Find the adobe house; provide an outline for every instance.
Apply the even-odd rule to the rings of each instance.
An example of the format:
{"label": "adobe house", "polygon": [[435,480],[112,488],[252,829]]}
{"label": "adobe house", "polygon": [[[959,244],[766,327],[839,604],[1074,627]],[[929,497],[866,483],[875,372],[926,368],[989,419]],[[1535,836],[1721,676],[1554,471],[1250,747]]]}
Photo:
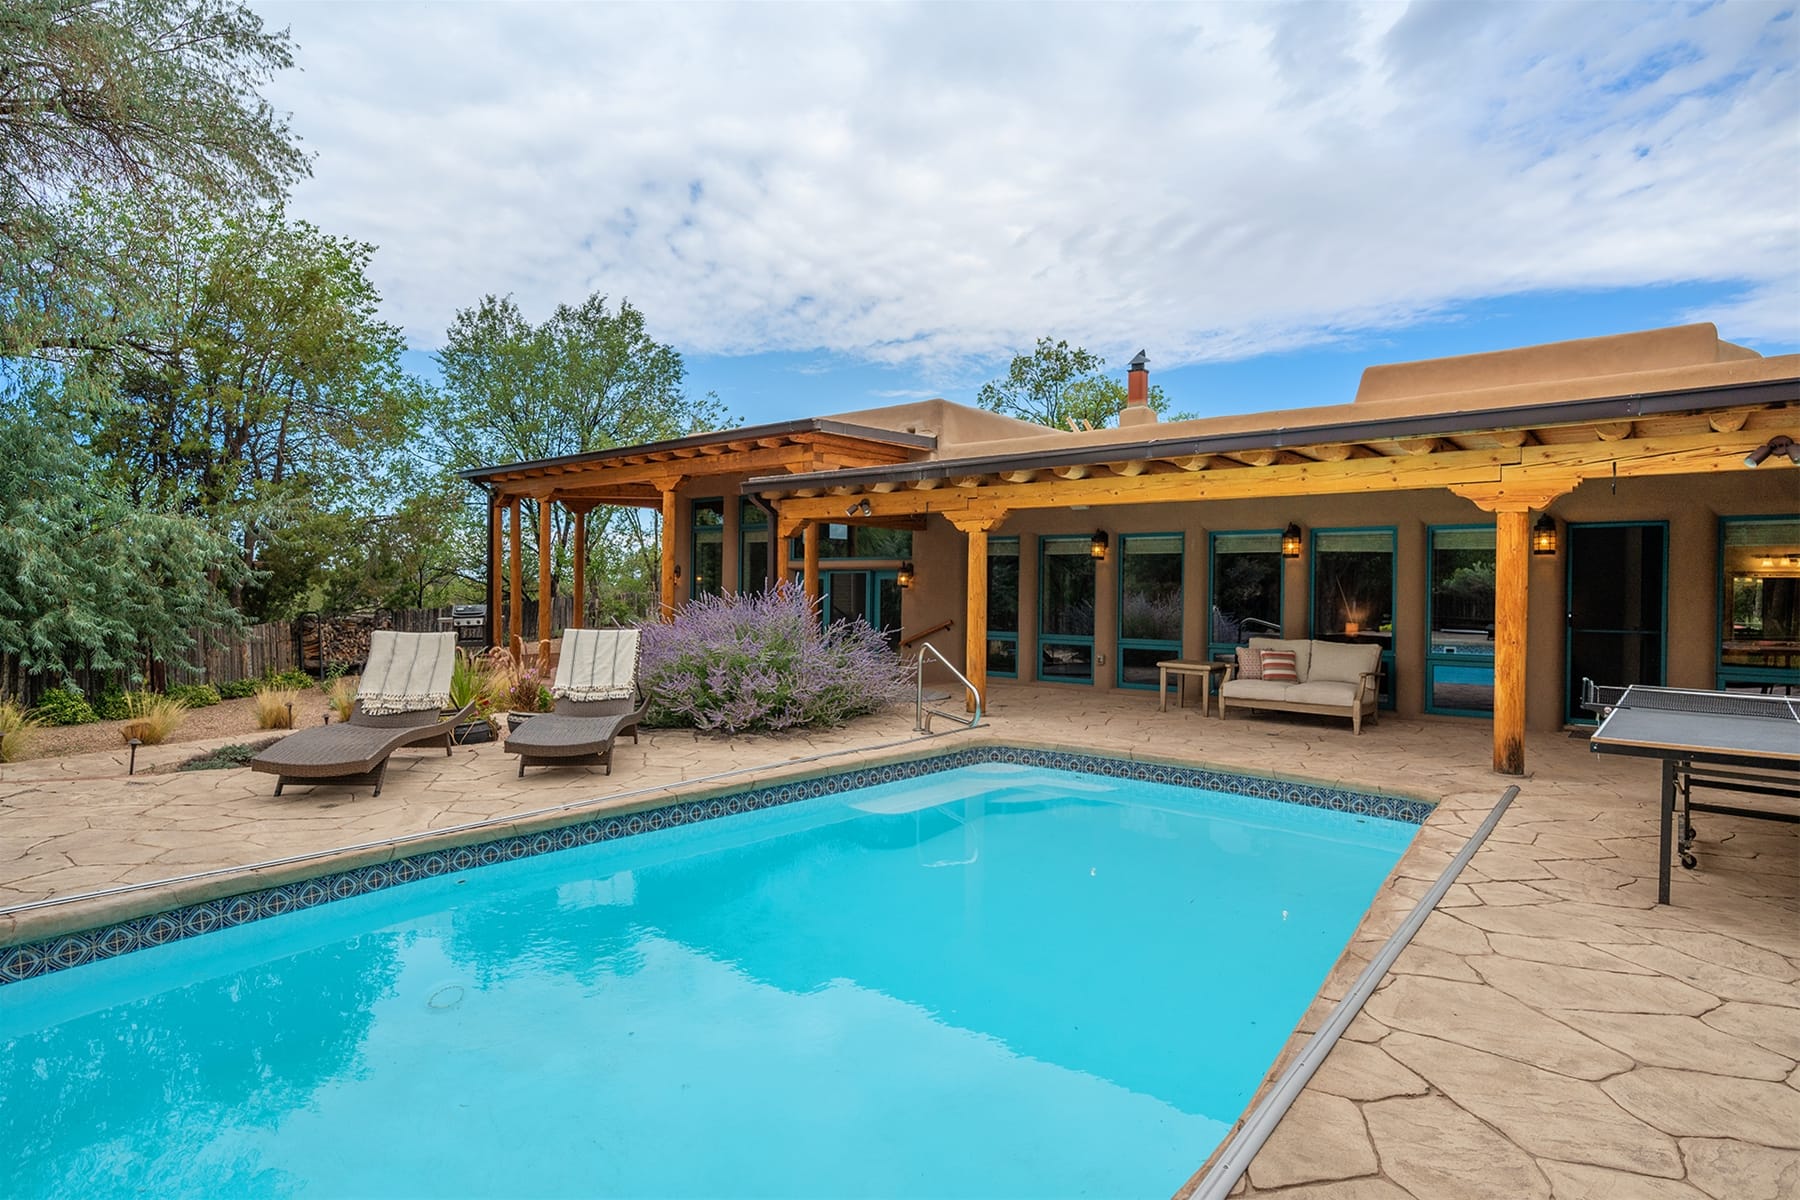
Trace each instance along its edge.
{"label": "adobe house", "polygon": [[[1581,721],[1579,681],[1790,690],[1800,676],[1800,354],[1763,358],[1703,324],[1366,369],[1352,403],[1161,424],[1148,407],[1147,363],[1134,359],[1118,428],[1061,432],[938,399],[464,473],[490,493],[492,614],[502,613],[507,528],[519,529],[523,501],[657,506],[663,515],[662,602],[665,617],[699,592],[758,589],[784,574],[801,580],[830,617],[863,616],[904,647],[927,637],[982,688],[997,678],[1095,689],[1156,688],[1157,661],[1224,654],[1256,632],[1373,642],[1382,646],[1384,710],[1493,721],[1495,770],[1522,773],[1524,733]],[[511,539],[511,596],[522,595],[517,537]],[[540,629],[549,627],[547,564],[540,585]],[[493,642],[521,649],[514,629],[499,627]]]}

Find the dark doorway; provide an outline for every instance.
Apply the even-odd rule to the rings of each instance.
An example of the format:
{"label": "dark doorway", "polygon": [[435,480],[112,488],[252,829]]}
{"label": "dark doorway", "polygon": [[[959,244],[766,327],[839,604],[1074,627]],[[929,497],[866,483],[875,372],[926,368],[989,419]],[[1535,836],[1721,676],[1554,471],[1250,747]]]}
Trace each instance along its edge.
{"label": "dark doorway", "polygon": [[1580,707],[1581,680],[1589,678],[1602,685],[1663,684],[1665,680],[1667,573],[1667,528],[1665,523],[1569,524],[1568,643],[1565,714],[1569,721],[1591,722],[1596,718]]}

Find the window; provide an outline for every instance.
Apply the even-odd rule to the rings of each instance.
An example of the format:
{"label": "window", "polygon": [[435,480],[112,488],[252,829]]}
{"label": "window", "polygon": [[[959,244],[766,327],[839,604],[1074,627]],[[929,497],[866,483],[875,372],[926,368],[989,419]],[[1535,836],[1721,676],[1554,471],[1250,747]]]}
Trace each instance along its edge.
{"label": "window", "polygon": [[1228,653],[1238,646],[1246,645],[1251,636],[1281,637],[1284,569],[1280,551],[1281,531],[1217,532],[1211,538],[1209,655]]}
{"label": "window", "polygon": [[1156,535],[1134,534],[1122,536],[1120,549],[1119,600],[1118,684],[1122,687],[1155,688],[1159,677],[1157,662],[1181,656],[1184,542],[1180,534]]}
{"label": "window", "polygon": [[693,541],[691,595],[696,598],[702,595],[719,594],[723,587],[723,566],[725,501],[719,498],[697,499],[692,502]]}
{"label": "window", "polygon": [[1718,665],[1718,685],[1725,689],[1749,689],[1793,694],[1800,685],[1800,516],[1727,518],[1721,522],[1721,593]]}
{"label": "window", "polygon": [[1393,607],[1396,588],[1396,531],[1391,528],[1320,530],[1313,531],[1312,636],[1319,639],[1379,644],[1382,648],[1381,706],[1394,708],[1394,648]]}
{"label": "window", "polygon": [[987,563],[987,585],[988,675],[1015,679],[1018,674],[1018,636],[1020,569],[1020,543],[1017,537],[989,539]]}
{"label": "window", "polygon": [[[844,524],[827,524],[822,529],[820,539],[820,556],[822,560],[846,558],[866,559],[907,559],[912,557],[912,530],[872,526],[855,526]],[[790,540],[790,562],[802,562],[804,555],[804,539],[797,536]]]}
{"label": "window", "polygon": [[1042,537],[1039,543],[1040,573],[1038,639],[1038,677],[1043,682],[1091,683],[1093,679],[1093,637],[1095,625],[1096,561],[1091,555],[1089,535]]}
{"label": "window", "polygon": [[1425,705],[1428,711],[1449,714],[1489,714],[1493,711],[1496,538],[1493,526],[1442,526],[1428,530],[1429,594]]}
{"label": "window", "polygon": [[769,542],[768,516],[765,511],[748,500],[743,500],[740,508],[739,561],[739,592],[762,592],[767,587]]}

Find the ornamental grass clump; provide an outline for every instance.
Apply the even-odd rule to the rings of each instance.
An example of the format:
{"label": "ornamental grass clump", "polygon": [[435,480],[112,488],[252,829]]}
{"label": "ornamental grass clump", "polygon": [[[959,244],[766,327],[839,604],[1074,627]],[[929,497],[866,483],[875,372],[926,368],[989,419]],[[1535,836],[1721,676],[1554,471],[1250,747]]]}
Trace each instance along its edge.
{"label": "ornamental grass clump", "polygon": [[16,701],[0,701],[0,762],[15,762],[28,758],[34,748],[36,731],[41,728],[41,722]]}
{"label": "ornamental grass clump", "polygon": [[292,705],[298,700],[299,694],[297,690],[263,685],[254,692],[254,711],[258,729],[285,729],[293,727]]}
{"label": "ornamental grass clump", "polygon": [[135,739],[146,745],[157,745],[167,740],[184,721],[188,706],[180,700],[152,693],[133,692],[126,695],[127,720],[120,728],[120,735],[126,742]]}
{"label": "ornamental grass clump", "polygon": [[359,677],[349,676],[340,676],[331,682],[326,691],[326,706],[339,721],[348,722],[354,714],[358,695]]}
{"label": "ornamental grass clump", "polygon": [[685,606],[671,624],[645,627],[640,645],[639,683],[650,700],[648,724],[693,727],[730,733],[839,725],[854,717],[874,712],[903,695],[907,676],[900,657],[873,628],[861,620],[841,621],[822,629],[819,614],[798,587],[784,583],[776,591],[735,596],[703,596]]}

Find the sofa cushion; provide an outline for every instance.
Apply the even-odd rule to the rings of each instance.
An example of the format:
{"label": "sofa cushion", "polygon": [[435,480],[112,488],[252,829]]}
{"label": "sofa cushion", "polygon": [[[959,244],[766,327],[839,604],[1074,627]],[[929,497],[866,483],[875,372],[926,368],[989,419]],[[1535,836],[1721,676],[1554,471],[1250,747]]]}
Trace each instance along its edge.
{"label": "sofa cushion", "polygon": [[1310,668],[1306,682],[1336,682],[1356,684],[1363,673],[1375,673],[1379,667],[1381,648],[1378,644],[1352,644],[1328,642],[1315,642],[1313,648]]}
{"label": "sofa cushion", "polygon": [[1304,683],[1309,677],[1309,664],[1314,643],[1306,639],[1283,639],[1260,637],[1252,637],[1248,643],[1251,647],[1263,650],[1284,650],[1293,651],[1296,656],[1296,669],[1299,680]]}
{"label": "sofa cushion", "polygon": [[1298,684],[1301,680],[1298,672],[1295,652],[1285,650],[1265,650],[1259,652],[1261,657],[1262,678],[1271,682]]}
{"label": "sofa cushion", "polygon": [[1338,705],[1348,709],[1354,705],[1357,694],[1357,685],[1339,681],[1313,681],[1289,686],[1283,699],[1289,702],[1322,705]]}
{"label": "sofa cushion", "polygon": [[1261,679],[1248,680],[1240,678],[1227,681],[1220,686],[1220,694],[1227,699],[1249,701],[1278,701],[1284,699],[1289,691],[1299,685],[1276,683]]}
{"label": "sofa cushion", "polygon": [[1261,650],[1241,646],[1236,652],[1237,664],[1237,679],[1258,680],[1262,679]]}

